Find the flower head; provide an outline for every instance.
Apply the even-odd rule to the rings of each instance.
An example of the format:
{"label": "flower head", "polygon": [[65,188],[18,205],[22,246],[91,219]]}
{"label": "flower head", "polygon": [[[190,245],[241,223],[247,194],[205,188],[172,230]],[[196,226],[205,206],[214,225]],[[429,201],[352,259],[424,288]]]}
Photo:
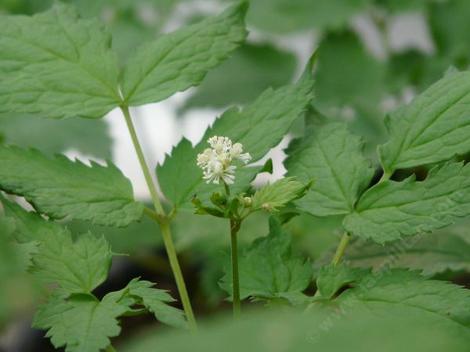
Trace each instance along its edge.
{"label": "flower head", "polygon": [[233,184],[235,180],[235,174],[236,166],[231,164],[236,160],[240,161],[244,164],[247,164],[251,159],[250,153],[243,153],[243,147],[241,143],[232,144],[232,142],[228,137],[218,136],[213,136],[207,140],[211,148],[206,149],[201,153],[197,155],[197,164],[203,171],[203,177],[207,183],[211,183],[219,184],[220,180],[227,184]]}

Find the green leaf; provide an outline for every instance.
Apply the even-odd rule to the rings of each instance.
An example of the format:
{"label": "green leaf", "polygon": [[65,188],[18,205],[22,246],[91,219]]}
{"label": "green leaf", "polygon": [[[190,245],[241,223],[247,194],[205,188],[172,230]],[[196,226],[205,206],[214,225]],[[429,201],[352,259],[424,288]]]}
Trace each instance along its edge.
{"label": "green leaf", "polygon": [[[157,167],[160,184],[166,196],[178,207],[189,204],[190,199],[196,192],[199,196],[199,190],[205,183],[202,177],[202,171],[196,164],[197,154],[202,152],[207,146],[207,139],[214,135],[227,136],[235,143],[242,143],[245,151],[249,152],[255,161],[261,159],[268,151],[279,143],[297,118],[303,114],[313,97],[313,78],[310,72],[307,72],[297,84],[285,86],[276,90],[268,89],[254,102],[241,110],[234,108],[227,110],[206,132],[201,142],[192,149],[190,142],[185,139],[174,148],[170,156],[166,158],[163,164]],[[249,174],[242,174],[243,180],[251,179],[256,172],[247,168],[241,168]],[[205,185],[206,189],[210,187],[214,191],[214,185]],[[240,178],[240,174],[237,170],[236,178]],[[312,69],[309,63],[308,70]],[[249,184],[241,184],[245,187]]]}
{"label": "green leaf", "polygon": [[104,297],[101,302],[92,296],[88,295],[74,295],[67,299],[57,295],[52,297],[47,304],[40,307],[37,312],[34,319],[33,326],[37,328],[48,329],[46,337],[50,337],[53,344],[56,348],[65,347],[65,352],[97,352],[102,350],[110,345],[110,338],[119,335],[121,328],[117,318],[127,311],[128,307],[116,301],[116,295],[111,294]]}
{"label": "green leaf", "polygon": [[299,314],[298,310],[253,310],[244,312],[243,319],[235,320],[228,315],[201,324],[198,333],[191,336],[182,333],[171,335],[154,329],[127,342],[119,350],[124,352],[163,350],[169,352],[185,352],[190,345],[193,352],[206,352],[209,340],[213,349],[235,351],[256,351],[261,352],[284,351],[309,352],[314,351],[370,351],[393,352],[402,351],[425,352],[439,352],[444,351],[467,352],[470,333],[468,328],[442,316],[426,310],[392,303],[372,302],[366,305],[356,301],[349,305],[321,305],[309,314]]}
{"label": "green leaf", "polygon": [[[369,268],[371,267],[376,270],[386,267],[395,268],[409,268],[415,270],[421,270],[424,275],[433,275],[450,271],[458,272],[463,271],[470,272],[470,238],[466,238],[463,234],[459,234],[454,230],[442,230],[435,233],[403,239],[401,241],[386,245],[379,245],[371,241],[357,240],[349,244],[343,259],[350,265],[354,267]],[[332,252],[329,252],[322,261],[331,260]]]}
{"label": "green leaf", "polygon": [[248,5],[244,2],[230,8],[218,16],[211,17],[197,24],[189,26],[162,37],[156,41],[142,46],[129,61],[126,66],[123,73],[122,90],[126,104],[133,106],[161,101],[177,92],[185,90],[192,86],[198,85],[203,79],[209,70],[217,65],[223,60],[243,42],[247,34],[244,23],[244,17]]}
{"label": "green leaf", "polygon": [[13,144],[22,147],[34,147],[49,155],[66,152],[72,150],[78,150],[79,152],[99,158],[107,159],[111,158],[112,140],[105,120],[73,119],[59,120],[41,119],[36,116],[15,114],[4,114],[0,116],[0,133],[4,138],[6,144]]}
{"label": "green leaf", "polygon": [[388,270],[390,271],[376,273],[365,276],[357,283],[353,289],[347,290],[338,297],[337,301],[339,304],[346,303],[349,305],[361,303],[373,310],[376,304],[383,304],[407,307],[409,314],[413,314],[413,311],[425,311],[439,316],[443,319],[452,321],[463,327],[470,327],[470,291],[459,286],[442,281],[434,280],[427,280],[422,276],[414,272],[402,270]]}
{"label": "green leaf", "polygon": [[0,147],[0,162],[3,166],[0,170],[0,188],[6,192],[24,196],[39,212],[55,219],[61,219],[65,217],[92,221],[93,223],[105,225],[124,226],[141,218],[143,210],[143,205],[134,201],[132,187],[130,183],[114,165],[102,166],[92,162],[90,167],[85,165],[78,161],[72,161],[63,156],[58,156],[53,159],[48,158],[34,150],[25,150],[15,147]]}
{"label": "green leaf", "polygon": [[[251,246],[241,254],[239,261],[240,289],[240,296],[242,300],[248,297],[266,300],[284,298],[289,299],[290,295],[302,293],[310,283],[312,278],[312,271],[311,264],[300,257],[293,254],[291,247],[291,237],[282,228],[280,222],[271,216],[270,221],[270,232],[268,236],[255,240]],[[224,276],[221,282],[221,286],[227,293],[232,294],[232,277],[231,266],[227,265]]]}
{"label": "green leaf", "polygon": [[154,284],[147,281],[142,281],[135,279],[131,281],[126,289],[129,295],[137,300],[137,304],[141,304],[147,308],[151,312],[155,315],[156,319],[168,325],[180,328],[187,328],[187,323],[183,311],[169,305],[171,303],[175,301],[165,290],[153,288]]}
{"label": "green leaf", "polygon": [[316,279],[317,287],[320,293],[320,298],[331,299],[340,289],[346,285],[356,282],[363,277],[365,272],[364,270],[356,269],[351,268],[343,264],[341,264],[336,266],[332,265],[327,265],[321,268]]}
{"label": "green leaf", "polygon": [[355,15],[366,8],[370,0],[330,0],[326,1],[320,0],[297,0],[294,2],[287,0],[251,0],[250,5],[250,10],[248,14],[248,22],[261,29],[269,32],[282,33],[299,31],[314,28],[322,30],[325,29],[335,29],[340,28],[347,24],[348,20]]}
{"label": "green leaf", "polygon": [[438,162],[449,159],[458,154],[463,154],[470,151],[470,141],[469,137],[470,125],[469,120],[466,116],[470,114],[469,104],[470,100],[470,72],[458,72],[447,75],[429,88],[415,99],[408,105],[396,111],[387,121],[390,138],[387,143],[379,147],[379,154],[382,165],[388,174],[399,168],[408,168]]}
{"label": "green leaf", "polygon": [[68,231],[63,230],[63,232],[42,242],[39,248],[39,253],[33,258],[34,266],[33,270],[39,278],[47,283],[53,283],[59,285],[63,292],[68,294],[79,293],[90,293],[106,279],[111,265],[112,257],[112,253],[109,245],[104,238],[97,238],[90,234],[80,235],[75,243]]}
{"label": "green leaf", "polygon": [[282,51],[268,44],[257,45],[253,44],[246,44],[235,51],[233,56],[216,68],[208,73],[206,78],[194,94],[184,103],[184,109],[188,109],[198,107],[225,107],[233,103],[244,104],[249,102],[269,87],[277,88],[288,83],[293,77],[296,67],[296,57],[291,53]]}
{"label": "green leaf", "polygon": [[289,177],[278,180],[273,183],[265,185],[255,192],[252,198],[252,209],[255,210],[263,209],[269,211],[277,211],[285,206],[290,202],[304,196],[310,186],[310,183],[306,186],[302,183],[295,180],[294,178]]}
{"label": "green leaf", "polygon": [[346,214],[353,212],[357,200],[370,182],[375,172],[362,154],[363,143],[359,137],[351,135],[345,123],[328,123],[315,132],[308,132],[304,139],[293,144],[287,152],[289,156],[285,163],[289,176],[295,176],[301,181],[306,182],[313,179],[315,183],[305,197],[296,202],[299,208],[316,216],[324,216]]}
{"label": "green leaf", "polygon": [[359,237],[381,243],[399,239],[403,236],[410,236],[427,232],[447,226],[456,221],[458,217],[470,215],[470,165],[464,165],[460,163],[448,163],[440,167],[433,168],[424,181],[417,182],[413,176],[402,182],[388,181],[381,182],[367,191],[361,198],[356,207],[356,211],[345,218],[343,223],[346,229]]}
{"label": "green leaf", "polygon": [[89,118],[100,118],[118,105],[120,101],[118,89],[118,68],[115,56],[110,50],[111,38],[95,20],[81,20],[73,8],[58,3],[50,11],[30,17],[24,16],[2,16],[0,20],[0,74],[2,78],[0,82],[0,113],[6,112],[30,113],[49,118],[62,118],[79,116]]}

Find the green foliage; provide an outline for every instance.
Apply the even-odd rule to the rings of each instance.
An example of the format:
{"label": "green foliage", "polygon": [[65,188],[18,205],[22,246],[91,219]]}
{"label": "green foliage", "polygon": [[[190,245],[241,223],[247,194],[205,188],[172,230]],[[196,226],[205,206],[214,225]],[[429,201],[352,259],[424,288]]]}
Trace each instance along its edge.
{"label": "green foliage", "polygon": [[209,18],[197,24],[183,28],[173,33],[163,36],[158,41],[142,46],[128,62],[123,73],[122,90],[125,103],[132,106],[160,101],[178,92],[200,83],[206,75],[207,71],[216,66],[243,42],[247,34],[244,23],[244,17],[247,6],[245,2],[231,8],[218,16]]}
{"label": "green foliage", "polygon": [[80,20],[74,8],[57,3],[50,11],[30,17],[22,16],[2,16],[0,23],[0,71],[2,78],[0,85],[0,112],[19,112],[30,113],[50,118],[62,118],[79,116],[89,118],[100,118],[119,104],[117,60],[110,49],[111,38],[96,20]]}
{"label": "green foliage", "polygon": [[401,168],[408,168],[443,161],[451,158],[457,154],[464,154],[470,150],[468,135],[468,122],[465,116],[469,112],[468,103],[470,97],[469,82],[470,72],[450,73],[429,88],[415,99],[408,105],[398,110],[386,121],[390,136],[389,141],[378,148],[381,162],[386,172],[390,174],[395,170]]}
{"label": "green foliage", "polygon": [[[293,254],[291,247],[291,238],[282,228],[280,222],[271,216],[270,221],[270,231],[268,236],[260,238],[254,241],[252,245],[241,254],[240,263],[240,295],[241,299],[249,297],[256,299],[267,300],[275,300],[284,299],[294,303],[302,302],[305,298],[302,293],[307,287],[311,281],[312,277],[312,269],[310,263],[304,259],[298,256]],[[226,266],[225,275],[221,281],[221,287],[231,295],[232,289],[232,274],[230,266]]]}
{"label": "green foliage", "polygon": [[316,281],[317,287],[320,294],[319,297],[322,299],[332,299],[335,294],[343,287],[349,284],[355,283],[357,281],[364,275],[364,271],[357,269],[352,269],[343,264],[337,266],[331,265],[327,265],[321,268],[318,273]]}
{"label": "green foliage", "polygon": [[98,158],[109,159],[111,156],[112,141],[105,121],[73,118],[74,119],[58,120],[42,119],[35,116],[22,115],[18,114],[5,114],[0,116],[0,140],[2,135],[6,144],[12,144],[22,147],[33,147],[38,149],[47,154],[51,155],[72,150],[77,150],[83,153],[91,155]]}
{"label": "green foliage", "polygon": [[52,283],[56,284],[60,287],[61,291],[67,294],[82,293],[90,293],[107,278],[112,258],[112,253],[108,243],[102,238],[97,238],[90,234],[82,235],[74,242],[69,232],[64,230],[54,235],[50,236],[41,243],[38,254],[34,256],[34,271],[39,278],[47,283]]}
{"label": "green foliage", "polygon": [[126,312],[128,308],[116,299],[115,295],[110,294],[104,297],[101,302],[92,296],[86,295],[74,295],[65,300],[59,296],[53,296],[48,303],[39,308],[33,323],[34,327],[49,330],[46,336],[51,338],[53,345],[57,348],[66,347],[65,351],[72,352],[84,351],[91,352],[97,352],[102,350],[110,344],[110,338],[119,335],[121,328],[119,324],[118,317]]}
{"label": "green foliage", "polygon": [[440,167],[433,168],[424,181],[417,182],[413,176],[402,182],[385,181],[378,184],[367,191],[361,198],[356,207],[356,211],[345,218],[344,225],[347,230],[364,239],[372,239],[376,242],[381,243],[398,239],[404,236],[410,236],[427,232],[447,226],[455,222],[458,217],[467,216],[470,212],[470,196],[468,189],[470,166],[459,163],[448,163]]}
{"label": "green foliage", "polygon": [[0,147],[0,160],[2,164],[0,171],[0,188],[5,191],[23,196],[40,212],[56,219],[67,217],[77,219],[90,220],[95,224],[124,226],[141,218],[143,210],[143,205],[134,201],[131,184],[112,163],[105,167],[92,162],[90,167],[85,165],[78,161],[73,162],[63,156],[58,156],[53,159],[48,158],[34,150],[25,150],[15,147]]}
{"label": "green foliage", "polygon": [[245,44],[233,53],[234,55],[218,67],[208,73],[206,78],[193,96],[190,97],[184,104],[185,109],[197,107],[225,107],[231,104],[238,103],[243,104],[251,101],[269,87],[277,88],[288,83],[293,76],[296,66],[296,59],[294,55],[276,48],[274,46],[266,44],[261,45],[249,44]]}
{"label": "green foliage", "polygon": [[314,179],[313,185],[305,197],[296,202],[299,208],[313,215],[322,216],[346,214],[351,213],[360,195],[370,182],[374,172],[362,154],[362,144],[361,139],[350,134],[345,123],[329,123],[321,127],[311,127],[317,131],[308,131],[303,139],[293,142],[287,152],[289,156],[285,163],[289,176],[294,176],[303,182]]}
{"label": "green foliage", "polygon": [[[200,187],[204,185],[201,169],[196,165],[197,154],[201,153],[207,146],[206,141],[209,137],[217,135],[229,137],[235,143],[242,143],[245,150],[249,151],[255,162],[262,157],[273,147],[277,145],[296,119],[304,113],[313,96],[313,78],[311,74],[311,67],[309,63],[307,71],[298,83],[282,87],[276,90],[268,89],[255,101],[241,110],[234,108],[227,110],[206,132],[201,142],[192,149],[189,141],[184,140],[177,145],[162,165],[157,167],[160,184],[165,194],[177,208],[188,204],[192,195],[201,194]],[[252,178],[256,172],[248,174],[248,179]],[[210,195],[213,191],[213,186],[209,186]]]}
{"label": "green foliage", "polygon": [[277,211],[296,199],[303,197],[310,187],[310,183],[306,186],[302,183],[295,180],[295,178],[283,178],[273,183],[267,184],[256,191],[252,198],[252,204],[251,206],[253,210],[257,210],[262,209],[270,212]]}

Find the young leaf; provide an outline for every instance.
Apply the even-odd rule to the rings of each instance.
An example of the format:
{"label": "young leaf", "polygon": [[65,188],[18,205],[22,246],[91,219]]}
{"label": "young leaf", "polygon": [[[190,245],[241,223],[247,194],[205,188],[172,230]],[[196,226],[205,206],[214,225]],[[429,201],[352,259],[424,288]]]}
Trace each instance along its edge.
{"label": "young leaf", "polygon": [[[312,269],[310,263],[299,256],[295,256],[292,252],[290,235],[283,231],[280,222],[271,216],[270,221],[270,232],[268,236],[255,240],[251,246],[242,254],[239,262],[240,288],[240,295],[241,299],[249,297],[266,300],[284,298],[289,300],[292,296],[297,300],[298,296],[305,290],[311,281],[312,277]],[[227,266],[225,275],[222,279],[221,286],[228,293],[232,293],[231,267]]]}
{"label": "young leaf", "polygon": [[127,294],[136,299],[137,304],[141,304],[147,308],[151,312],[155,315],[156,319],[168,325],[181,328],[187,328],[187,323],[184,314],[181,310],[167,304],[175,301],[166,291],[159,289],[153,288],[154,284],[147,281],[142,281],[135,279],[131,281],[126,289],[128,293]]}
{"label": "young leaf", "polygon": [[[372,267],[375,271],[384,268],[409,268],[415,270],[421,270],[424,275],[433,275],[450,271],[458,272],[463,271],[470,272],[470,240],[459,234],[453,231],[443,230],[435,233],[418,236],[411,238],[405,238],[400,241],[394,242],[387,245],[379,245],[371,241],[357,240],[349,244],[343,259],[351,266],[355,267],[368,268]],[[326,262],[330,261],[333,253],[329,252],[325,257],[319,261]]]}
{"label": "young leaf", "polygon": [[65,347],[67,352],[96,352],[101,351],[110,345],[110,338],[119,335],[121,329],[117,318],[126,312],[129,307],[116,301],[116,295],[111,294],[104,297],[102,301],[98,301],[94,296],[81,294],[83,295],[72,295],[70,298],[66,299],[58,295],[52,296],[48,303],[39,308],[34,319],[33,326],[37,328],[49,330],[46,336],[51,338],[52,343],[56,348]]}
{"label": "young leaf", "polygon": [[457,218],[470,214],[470,164],[464,165],[460,163],[448,163],[443,166],[434,168],[430,171],[428,176],[424,181],[416,182],[413,176],[402,182],[389,181],[381,182],[367,191],[361,198],[356,207],[356,211],[345,218],[343,223],[346,229],[359,237],[372,240],[382,244],[386,242],[399,239],[403,236],[410,236],[427,232],[452,224]]}
{"label": "young leaf", "polygon": [[90,234],[81,235],[75,243],[72,238],[69,232],[64,229],[62,233],[58,233],[53,237],[49,238],[41,243],[38,254],[33,257],[34,266],[33,270],[39,278],[47,283],[53,283],[59,285],[61,291],[68,294],[79,293],[90,293],[107,278],[112,258],[112,253],[109,245],[104,238],[97,238]]}
{"label": "young leaf", "polygon": [[25,16],[0,16],[0,76],[0,112],[20,112],[36,114],[48,118],[63,118],[79,116],[89,118],[100,118],[118,105],[120,101],[118,89],[118,67],[114,54],[110,51],[111,38],[95,20],[81,20],[72,7],[58,3],[49,11],[29,17]]}
{"label": "young leaf", "polygon": [[53,159],[48,158],[34,150],[25,150],[15,147],[0,146],[0,162],[2,166],[0,170],[0,188],[6,192],[24,196],[39,212],[47,215],[52,218],[57,219],[68,217],[76,219],[89,220],[96,224],[119,226],[124,226],[141,218],[143,210],[143,205],[134,201],[131,184],[116,167],[110,164],[106,167],[93,163],[90,168],[78,161],[74,162],[63,156],[59,156]]}
{"label": "young leaf", "polygon": [[211,17],[199,23],[166,35],[156,41],[142,46],[129,61],[124,69],[122,85],[123,94],[126,104],[133,106],[161,101],[177,92],[185,90],[192,86],[198,85],[203,79],[209,70],[217,65],[223,60],[243,42],[247,34],[244,22],[247,5],[246,1],[232,7],[216,17]]}
{"label": "young leaf", "polygon": [[[214,135],[227,136],[235,143],[242,143],[245,151],[250,153],[254,161],[261,159],[268,151],[279,143],[292,124],[306,109],[313,97],[313,80],[310,63],[305,74],[299,82],[293,85],[285,86],[276,90],[268,89],[254,102],[241,111],[236,108],[228,109],[206,132],[201,142],[193,148],[187,140],[182,141],[165,160],[163,164],[157,167],[160,184],[167,197],[178,207],[188,205],[192,196],[199,192],[199,188],[204,185],[201,169],[196,165],[197,154],[202,152],[207,146],[207,139]],[[239,178],[239,170],[235,176]]]}
{"label": "young leaf", "polygon": [[324,216],[346,214],[351,213],[361,192],[367,187],[373,175],[374,171],[361,153],[362,145],[360,138],[354,136],[349,133],[344,123],[328,123],[316,132],[307,134],[302,141],[293,144],[288,151],[289,156],[285,163],[289,176],[296,176],[300,181],[307,182],[313,178],[314,182],[312,187],[305,197],[295,203],[303,210],[317,216]]}
{"label": "young leaf", "polygon": [[458,154],[463,154],[470,151],[470,141],[469,137],[470,125],[470,72],[459,72],[449,74],[437,82],[416,98],[408,105],[395,112],[387,121],[390,138],[388,142],[378,148],[380,159],[386,173],[390,174],[395,170],[401,168],[408,168],[447,160]]}
{"label": "young leaf", "polygon": [[310,183],[306,186],[302,183],[297,181],[293,178],[284,178],[272,183],[264,186],[255,192],[252,198],[252,209],[254,210],[263,209],[269,211],[276,211],[285,206],[290,202],[303,196],[304,196],[310,186]]}

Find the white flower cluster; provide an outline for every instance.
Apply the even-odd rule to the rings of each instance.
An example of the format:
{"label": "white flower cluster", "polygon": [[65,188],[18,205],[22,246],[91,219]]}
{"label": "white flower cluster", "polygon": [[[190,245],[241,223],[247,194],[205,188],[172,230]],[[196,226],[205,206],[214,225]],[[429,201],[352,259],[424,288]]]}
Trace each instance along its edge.
{"label": "white flower cluster", "polygon": [[203,171],[204,176],[203,177],[207,183],[212,183],[219,184],[221,179],[226,184],[233,184],[235,179],[235,174],[236,166],[231,164],[237,159],[246,165],[251,159],[250,153],[243,153],[243,147],[241,143],[232,144],[232,142],[228,137],[214,136],[207,140],[211,148],[205,149],[203,153],[198,154],[197,159],[197,164]]}

